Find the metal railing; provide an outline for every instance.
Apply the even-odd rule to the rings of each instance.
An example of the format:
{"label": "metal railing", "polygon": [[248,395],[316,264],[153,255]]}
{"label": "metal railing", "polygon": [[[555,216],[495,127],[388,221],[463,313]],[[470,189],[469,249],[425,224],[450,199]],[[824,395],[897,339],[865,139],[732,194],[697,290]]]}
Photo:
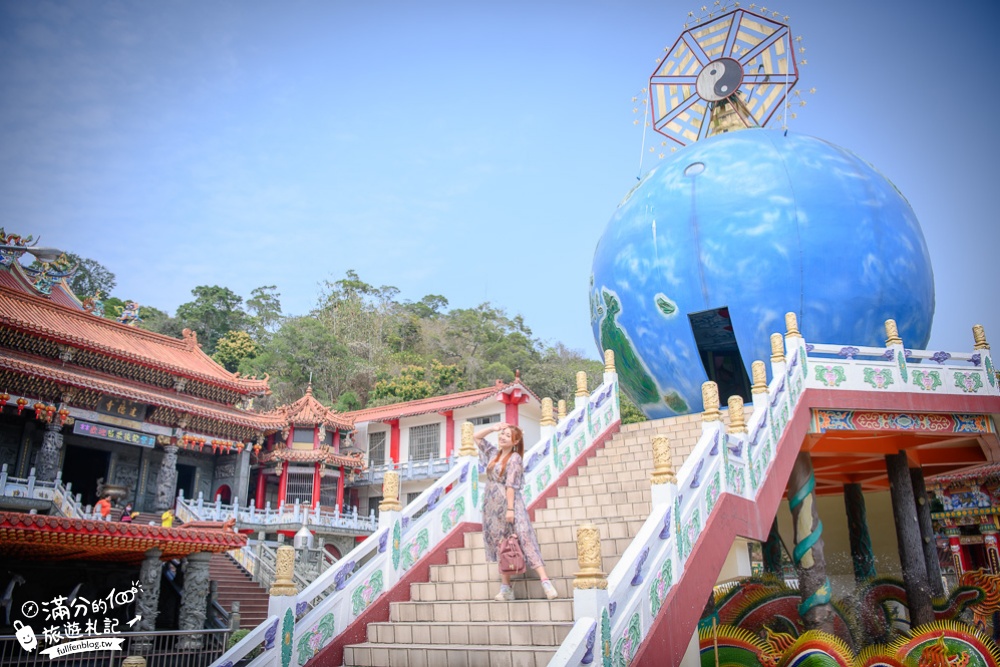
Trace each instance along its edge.
{"label": "metal railing", "polygon": [[[0,665],[7,667],[41,667],[51,665],[59,665],[65,667],[119,667],[126,657],[133,655],[146,657],[147,667],[206,667],[224,653],[232,631],[228,629],[185,631],[161,631],[80,637],[80,640],[98,641],[103,640],[120,640],[121,650],[97,650],[50,657],[40,652],[46,649],[38,636],[38,646],[31,652],[24,651],[14,635],[0,635]],[[201,637],[200,648],[181,648],[184,638]]]}

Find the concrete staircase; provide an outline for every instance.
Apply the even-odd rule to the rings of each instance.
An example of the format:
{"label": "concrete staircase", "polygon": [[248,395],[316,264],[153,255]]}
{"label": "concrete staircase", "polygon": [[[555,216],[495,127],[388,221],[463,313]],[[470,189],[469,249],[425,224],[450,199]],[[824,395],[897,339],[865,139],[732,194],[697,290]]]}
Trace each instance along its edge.
{"label": "concrete staircase", "polygon": [[210,579],[218,582],[218,602],[227,612],[231,610],[232,602],[238,600],[240,604],[240,628],[253,629],[267,619],[269,593],[250,578],[249,574],[225,553],[215,553],[209,563]]}
{"label": "concrete staircase", "polygon": [[610,572],[650,512],[651,441],[654,434],[668,435],[674,447],[675,467],[679,468],[700,434],[700,414],[681,417],[623,426],[613,439],[582,466],[544,507],[536,510],[534,525],[549,576],[560,596],[554,601],[545,600],[538,580],[533,571],[514,580],[515,602],[494,602],[500,583],[495,564],[486,564],[481,532],[466,534],[463,548],[449,550],[447,565],[431,566],[431,582],[411,584],[409,601],[390,604],[390,622],[369,624],[367,642],[344,648],[344,665],[432,667],[437,665],[506,667],[547,665],[573,625],[573,574],[579,570],[576,548],[576,526],[593,522],[600,529],[604,572]]}

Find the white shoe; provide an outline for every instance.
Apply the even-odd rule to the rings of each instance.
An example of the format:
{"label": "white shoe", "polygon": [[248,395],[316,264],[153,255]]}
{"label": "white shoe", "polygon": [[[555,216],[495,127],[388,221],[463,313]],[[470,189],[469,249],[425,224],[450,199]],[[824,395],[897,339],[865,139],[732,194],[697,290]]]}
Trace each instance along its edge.
{"label": "white shoe", "polygon": [[514,601],[515,598],[513,590],[511,586],[502,584],[499,592],[494,598],[495,601]]}
{"label": "white shoe", "polygon": [[543,591],[547,599],[552,600],[557,598],[558,594],[556,590],[550,580],[545,580],[541,582]]}

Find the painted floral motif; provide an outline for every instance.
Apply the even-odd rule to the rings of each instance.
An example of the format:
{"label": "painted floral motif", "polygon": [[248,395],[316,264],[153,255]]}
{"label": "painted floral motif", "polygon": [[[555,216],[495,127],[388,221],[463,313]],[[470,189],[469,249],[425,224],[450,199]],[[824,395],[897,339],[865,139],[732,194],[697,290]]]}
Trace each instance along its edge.
{"label": "painted floral motif", "polygon": [[369,579],[355,589],[352,594],[352,613],[353,617],[357,617],[362,611],[368,607],[371,603],[383,591],[383,575],[382,570],[376,570]]}
{"label": "painted floral motif", "polygon": [[743,468],[732,465],[727,465],[727,490],[738,495],[743,495],[745,484],[745,476]]}
{"label": "painted floral motif", "polygon": [[901,378],[904,383],[908,382],[908,371],[907,364],[905,360],[905,354],[896,355],[897,360]]}
{"label": "painted floral motif", "polygon": [[394,522],[392,537],[392,552],[391,556],[392,560],[393,568],[398,570],[400,559],[401,527],[400,521]]}
{"label": "painted floral motif", "polygon": [[532,488],[530,484],[526,484],[522,491],[522,495],[524,499],[525,505],[529,504],[533,496]]}
{"label": "painted floral motif", "polygon": [[917,370],[913,372],[913,384],[926,391],[933,391],[942,385],[939,371],[929,371]]}
{"label": "painted floral motif", "polygon": [[843,366],[815,365],[815,379],[821,382],[828,387],[839,387],[839,385],[846,381],[846,374]]}
{"label": "painted floral motif", "polygon": [[713,508],[718,499],[720,492],[720,475],[717,470],[706,490],[706,515],[711,514]]}
{"label": "painted floral motif", "polygon": [[569,462],[572,454],[568,448],[560,451],[556,450],[554,457],[557,468],[561,471],[565,469]]}
{"label": "painted floral motif", "polygon": [[538,493],[541,493],[547,486],[551,480],[551,467],[547,464],[540,470],[536,480],[536,489]]}
{"label": "painted floral motif", "polygon": [[876,389],[886,389],[894,383],[892,373],[888,368],[878,369],[866,366],[863,370],[863,377],[864,381]]}
{"label": "painted floral motif", "polygon": [[291,664],[294,627],[295,622],[292,609],[288,608],[285,612],[282,627],[281,662],[282,667],[287,667]]}
{"label": "painted floral motif", "polygon": [[330,638],[334,635],[335,629],[334,617],[333,613],[327,613],[321,618],[319,622],[308,631],[300,637],[298,644],[298,666],[303,666],[327,644]]}
{"label": "painted floral motif", "polygon": [[995,386],[997,381],[996,371],[991,361],[991,357],[987,356],[985,359],[985,367],[987,375],[988,380],[991,386]]}
{"label": "painted floral motif", "polygon": [[471,482],[472,490],[472,503],[474,507],[478,507],[479,503],[479,483],[478,474],[473,474]]}
{"label": "painted floral motif", "polygon": [[427,551],[429,544],[429,530],[425,528],[418,532],[417,537],[408,543],[402,550],[401,567],[402,572],[407,570]]}
{"label": "painted floral motif", "polygon": [[608,610],[606,608],[602,611],[601,622],[601,634],[602,662],[605,667],[612,667],[611,654],[612,650],[611,643],[610,618]]}
{"label": "painted floral motif", "polygon": [[615,647],[612,663],[614,667],[626,667],[631,664],[635,652],[641,643],[641,626],[639,613],[635,613],[631,618],[628,626],[619,640]]}
{"label": "painted floral motif", "polygon": [[700,517],[700,511],[696,508],[692,513],[690,522],[683,526],[678,532],[678,551],[682,559],[689,555],[695,542],[701,530]]}
{"label": "painted floral motif", "polygon": [[451,508],[444,512],[442,516],[442,529],[444,533],[448,532],[457,524],[459,519],[465,514],[465,497],[459,497]]}
{"label": "painted floral motif", "polygon": [[659,574],[652,582],[650,588],[650,603],[651,615],[655,617],[661,607],[669,589],[673,583],[672,558],[666,558]]}
{"label": "painted floral motif", "polygon": [[979,373],[973,373],[955,372],[954,376],[955,382],[955,386],[960,389],[965,393],[977,393],[983,386]]}

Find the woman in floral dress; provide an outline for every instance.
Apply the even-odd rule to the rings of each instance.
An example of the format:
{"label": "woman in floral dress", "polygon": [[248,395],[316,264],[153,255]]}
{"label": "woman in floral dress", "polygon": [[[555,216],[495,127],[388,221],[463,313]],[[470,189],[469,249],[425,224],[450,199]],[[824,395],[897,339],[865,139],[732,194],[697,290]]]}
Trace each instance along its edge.
{"label": "woman in floral dress", "polygon": [[[495,563],[500,542],[511,530],[517,535],[527,565],[537,572],[547,599],[557,598],[557,593],[546,573],[535,533],[532,527],[521,492],[524,471],[523,466],[523,432],[517,427],[501,422],[480,430],[473,435],[479,450],[480,461],[487,469],[487,480],[484,493],[483,526],[484,543],[487,562]],[[508,573],[501,573],[501,590],[494,599],[498,601],[515,600]],[[498,446],[492,444],[484,439],[489,433],[498,433]]]}

